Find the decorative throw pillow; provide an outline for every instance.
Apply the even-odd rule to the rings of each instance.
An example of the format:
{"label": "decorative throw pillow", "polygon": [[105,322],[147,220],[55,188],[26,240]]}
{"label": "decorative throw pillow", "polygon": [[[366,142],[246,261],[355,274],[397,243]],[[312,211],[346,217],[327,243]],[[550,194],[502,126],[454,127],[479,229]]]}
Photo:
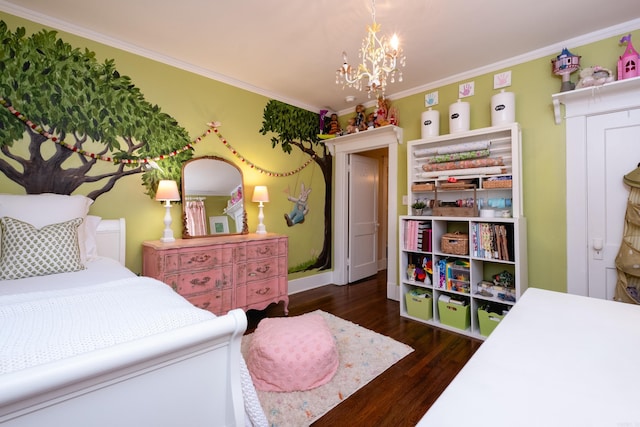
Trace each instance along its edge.
{"label": "decorative throw pillow", "polygon": [[[93,200],[83,195],[63,195],[50,193],[17,195],[0,193],[0,217],[10,217],[31,224],[39,229],[47,225],[62,223],[80,217],[85,219]],[[84,243],[85,236],[84,223],[78,229],[81,259],[84,263],[87,259]]]}
{"label": "decorative throw pillow", "polygon": [[0,221],[2,252],[0,256],[0,280],[19,279],[29,277],[76,271],[84,269],[80,256],[78,240],[78,228],[83,222],[83,218],[78,218],[61,223],[48,225],[39,229],[28,223],[9,217],[2,217]]}

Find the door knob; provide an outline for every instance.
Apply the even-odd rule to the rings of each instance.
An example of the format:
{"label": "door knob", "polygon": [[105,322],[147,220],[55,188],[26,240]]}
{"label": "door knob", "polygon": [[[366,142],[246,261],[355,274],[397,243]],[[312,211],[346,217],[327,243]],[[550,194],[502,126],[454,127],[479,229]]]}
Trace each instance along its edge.
{"label": "door knob", "polygon": [[601,251],[603,248],[603,240],[600,238],[597,238],[593,239],[593,249],[597,251]]}

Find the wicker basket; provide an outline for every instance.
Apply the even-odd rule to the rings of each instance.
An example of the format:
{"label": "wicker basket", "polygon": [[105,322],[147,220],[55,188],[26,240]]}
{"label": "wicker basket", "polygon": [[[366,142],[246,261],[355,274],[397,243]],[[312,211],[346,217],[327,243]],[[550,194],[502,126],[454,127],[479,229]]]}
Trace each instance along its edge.
{"label": "wicker basket", "polygon": [[465,255],[469,254],[469,239],[468,234],[459,233],[458,231],[454,233],[448,233],[444,234],[441,238],[441,252],[454,255]]}
{"label": "wicker basket", "polygon": [[428,191],[433,191],[435,186],[433,183],[425,183],[421,184],[412,184],[411,188],[413,192]]}
{"label": "wicker basket", "polygon": [[487,189],[504,188],[512,188],[512,180],[487,180],[482,183],[483,188]]}

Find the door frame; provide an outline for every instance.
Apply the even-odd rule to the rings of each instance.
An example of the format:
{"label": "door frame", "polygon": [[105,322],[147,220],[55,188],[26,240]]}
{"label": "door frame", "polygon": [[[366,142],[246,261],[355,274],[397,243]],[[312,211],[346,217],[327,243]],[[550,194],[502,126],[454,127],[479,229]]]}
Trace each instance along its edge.
{"label": "door frame", "polygon": [[589,292],[588,263],[590,246],[588,242],[588,229],[586,176],[588,172],[586,163],[587,149],[587,120],[589,116],[640,108],[640,79],[628,79],[614,82],[595,88],[585,88],[559,93],[552,96],[556,117],[556,123],[559,123],[560,103],[565,104],[566,136],[566,193],[567,259],[567,293],[588,296]]}
{"label": "door frame", "polygon": [[388,247],[387,264],[387,295],[389,299],[399,300],[399,295],[397,265],[398,242],[397,238],[398,220],[398,165],[398,144],[403,142],[402,128],[390,125],[340,137],[325,142],[334,158],[334,213],[333,246],[334,262],[333,283],[339,285],[344,285],[348,283],[347,265],[348,245],[348,154],[369,151],[373,149],[387,147],[389,160],[388,187],[388,209],[387,242]]}

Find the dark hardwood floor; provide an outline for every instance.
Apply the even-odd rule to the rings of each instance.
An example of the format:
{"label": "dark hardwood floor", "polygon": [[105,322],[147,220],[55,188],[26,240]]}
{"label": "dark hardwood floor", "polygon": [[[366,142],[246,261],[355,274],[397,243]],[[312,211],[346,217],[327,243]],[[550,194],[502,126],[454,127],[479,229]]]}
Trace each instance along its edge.
{"label": "dark hardwood floor", "polygon": [[[407,344],[415,350],[312,424],[313,427],[333,426],[414,426],[480,345],[481,341],[399,317],[399,302],[386,299],[386,271],[381,271],[375,276],[357,283],[344,286],[330,285],[296,294],[290,295],[289,315],[293,316],[320,309]],[[284,316],[283,303],[273,304],[264,311],[249,310],[247,314],[249,323],[247,333],[252,332],[263,317]]]}

